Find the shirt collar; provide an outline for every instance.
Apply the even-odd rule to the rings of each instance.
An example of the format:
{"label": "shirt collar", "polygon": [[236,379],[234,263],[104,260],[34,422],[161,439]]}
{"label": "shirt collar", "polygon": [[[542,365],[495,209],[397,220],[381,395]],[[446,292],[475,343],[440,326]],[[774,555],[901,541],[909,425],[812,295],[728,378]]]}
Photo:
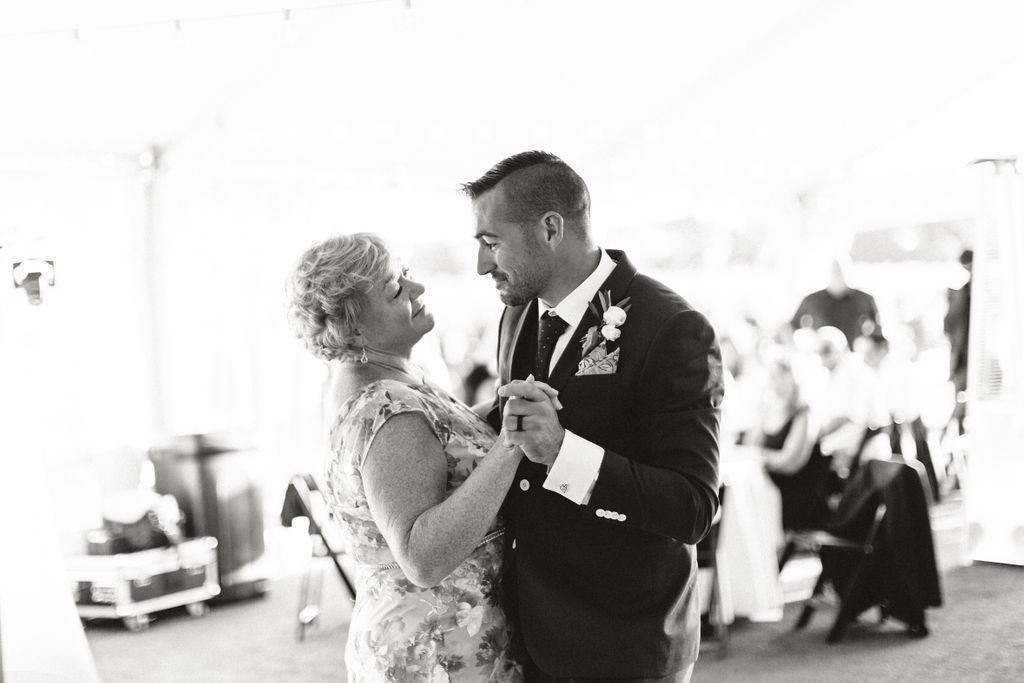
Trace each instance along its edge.
{"label": "shirt collar", "polygon": [[550,309],[538,298],[538,307],[539,315],[543,315],[549,310],[553,310],[557,315],[568,323],[570,329],[576,328],[580,323],[589,305],[602,285],[616,267],[616,263],[605,250],[601,249],[600,261],[594,271],[558,304]]}

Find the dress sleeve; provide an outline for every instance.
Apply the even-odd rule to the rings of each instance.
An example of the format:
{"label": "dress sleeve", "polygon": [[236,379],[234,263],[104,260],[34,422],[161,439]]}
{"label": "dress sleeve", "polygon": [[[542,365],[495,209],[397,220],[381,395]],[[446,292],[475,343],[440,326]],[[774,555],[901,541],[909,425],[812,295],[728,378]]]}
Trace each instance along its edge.
{"label": "dress sleeve", "polygon": [[428,388],[414,387],[404,383],[390,380],[386,380],[377,383],[368,394],[359,411],[359,458],[356,466],[361,467],[377,434],[392,416],[408,413],[417,413],[422,417],[442,446],[446,447],[452,435],[451,418],[432,400]]}

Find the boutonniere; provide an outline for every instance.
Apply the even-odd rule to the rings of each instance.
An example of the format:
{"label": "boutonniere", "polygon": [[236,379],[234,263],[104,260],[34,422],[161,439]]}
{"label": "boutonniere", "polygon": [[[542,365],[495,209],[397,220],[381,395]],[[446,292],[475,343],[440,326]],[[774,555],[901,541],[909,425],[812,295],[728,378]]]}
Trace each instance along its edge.
{"label": "boutonniere", "polygon": [[579,365],[577,375],[596,374],[610,374],[616,372],[619,348],[609,351],[608,345],[617,341],[621,335],[621,327],[627,319],[627,314],[631,306],[627,297],[615,304],[611,303],[611,291],[597,292],[601,310],[597,309],[593,302],[589,304],[591,312],[601,321],[599,325],[591,326],[581,340],[583,351],[583,358]]}

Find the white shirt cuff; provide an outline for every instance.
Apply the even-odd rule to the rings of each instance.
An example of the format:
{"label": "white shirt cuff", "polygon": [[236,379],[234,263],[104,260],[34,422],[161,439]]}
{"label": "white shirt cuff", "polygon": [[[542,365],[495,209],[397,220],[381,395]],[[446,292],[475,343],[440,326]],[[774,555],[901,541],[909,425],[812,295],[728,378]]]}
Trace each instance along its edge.
{"label": "white shirt cuff", "polygon": [[584,505],[588,503],[599,473],[604,453],[603,448],[566,430],[560,450],[543,484],[544,488],[559,494],[579,505]]}

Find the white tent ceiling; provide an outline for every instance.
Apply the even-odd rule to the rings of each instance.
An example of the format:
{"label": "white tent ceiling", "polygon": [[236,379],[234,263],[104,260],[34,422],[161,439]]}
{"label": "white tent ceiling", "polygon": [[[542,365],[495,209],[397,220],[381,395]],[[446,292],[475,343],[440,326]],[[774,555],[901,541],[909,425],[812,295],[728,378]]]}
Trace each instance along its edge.
{"label": "white tent ceiling", "polygon": [[962,170],[974,158],[1017,154],[1024,147],[1024,10],[1016,0],[935,1],[931,0],[810,1],[553,0],[521,2],[490,0],[390,0],[325,4],[229,0],[177,2],[40,0],[0,6],[0,169],[21,171],[51,164],[116,164],[154,146],[162,150],[164,163],[214,178],[313,179],[349,190],[449,191],[509,153],[539,146],[560,154],[587,177],[596,198],[652,221],[695,215],[726,223],[751,223],[783,212],[797,201],[864,224],[962,217],[973,199]]}

